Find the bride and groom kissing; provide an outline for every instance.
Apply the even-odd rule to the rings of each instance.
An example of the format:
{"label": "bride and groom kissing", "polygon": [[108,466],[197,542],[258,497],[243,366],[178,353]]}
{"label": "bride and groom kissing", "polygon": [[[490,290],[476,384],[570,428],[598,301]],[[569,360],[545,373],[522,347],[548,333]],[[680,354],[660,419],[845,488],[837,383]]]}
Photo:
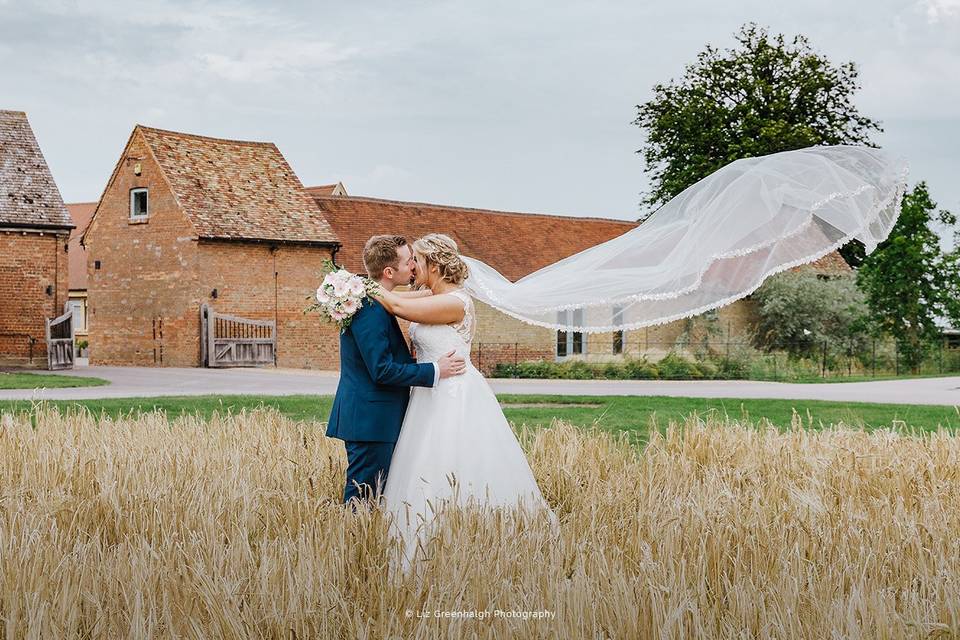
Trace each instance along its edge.
{"label": "bride and groom kissing", "polygon": [[[412,551],[418,525],[428,521],[438,502],[451,501],[462,505],[474,500],[493,507],[518,505],[546,509],[553,523],[557,519],[544,500],[524,454],[489,385],[469,360],[476,319],[473,300],[462,286],[470,274],[455,242],[444,234],[429,234],[409,244],[401,235],[379,235],[369,238],[362,253],[367,276],[381,285],[377,294],[366,299],[340,337],[341,375],[328,424],[327,436],[344,440],[348,463],[343,500],[349,505],[378,502],[391,513],[398,532]],[[417,359],[412,356],[396,318],[411,321],[409,331]],[[412,291],[393,291],[398,285],[415,285]]]}

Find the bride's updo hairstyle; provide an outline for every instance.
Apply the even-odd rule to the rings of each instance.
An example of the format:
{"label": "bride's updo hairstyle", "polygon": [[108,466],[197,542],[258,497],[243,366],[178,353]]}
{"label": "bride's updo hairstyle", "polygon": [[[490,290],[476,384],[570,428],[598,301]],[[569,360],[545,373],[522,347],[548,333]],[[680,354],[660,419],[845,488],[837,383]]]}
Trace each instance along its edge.
{"label": "bride's updo hairstyle", "polygon": [[468,267],[460,256],[458,246],[454,240],[445,234],[431,233],[415,241],[412,245],[413,252],[424,257],[428,267],[435,264],[438,268],[439,274],[442,279],[454,285],[460,285],[468,276]]}

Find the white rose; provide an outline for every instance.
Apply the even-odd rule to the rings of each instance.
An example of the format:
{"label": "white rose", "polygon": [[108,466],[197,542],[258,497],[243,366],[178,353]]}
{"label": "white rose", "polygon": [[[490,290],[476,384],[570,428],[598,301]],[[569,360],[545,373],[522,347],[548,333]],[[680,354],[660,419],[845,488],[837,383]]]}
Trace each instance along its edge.
{"label": "white rose", "polygon": [[339,298],[346,296],[349,292],[349,284],[345,281],[341,281],[337,280],[333,285],[333,295]]}
{"label": "white rose", "polygon": [[316,299],[319,304],[326,304],[331,299],[325,290],[323,284],[316,290]]}
{"label": "white rose", "polygon": [[350,280],[349,287],[349,293],[353,296],[359,297],[363,295],[365,291],[363,280],[359,276],[355,276]]}

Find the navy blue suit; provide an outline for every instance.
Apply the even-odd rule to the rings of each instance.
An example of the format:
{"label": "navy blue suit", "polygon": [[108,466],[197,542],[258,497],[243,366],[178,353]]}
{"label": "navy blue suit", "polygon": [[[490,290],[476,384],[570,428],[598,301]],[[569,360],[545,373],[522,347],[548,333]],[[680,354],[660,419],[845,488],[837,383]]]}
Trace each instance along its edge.
{"label": "navy blue suit", "polygon": [[413,359],[397,322],[376,300],[366,298],[347,329],[341,333],[340,342],[341,372],[336,395],[328,423],[327,436],[344,440],[348,459],[344,503],[355,497],[367,497],[369,493],[383,487],[409,400],[409,386],[433,387],[435,380],[435,366],[430,363],[417,364]]}

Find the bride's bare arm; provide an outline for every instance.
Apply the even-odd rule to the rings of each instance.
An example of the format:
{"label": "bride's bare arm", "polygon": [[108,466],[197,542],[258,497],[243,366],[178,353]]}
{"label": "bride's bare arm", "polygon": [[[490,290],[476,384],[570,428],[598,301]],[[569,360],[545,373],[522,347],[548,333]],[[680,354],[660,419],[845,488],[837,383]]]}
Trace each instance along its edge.
{"label": "bride's bare arm", "polygon": [[422,289],[418,290],[412,290],[394,291],[393,293],[399,297],[410,298],[420,298],[433,295],[433,292],[429,289]]}
{"label": "bride's bare arm", "polygon": [[381,288],[374,296],[384,307],[391,314],[409,321],[427,324],[447,324],[462,321],[465,312],[463,302],[453,295],[430,295],[416,298],[406,297]]}

